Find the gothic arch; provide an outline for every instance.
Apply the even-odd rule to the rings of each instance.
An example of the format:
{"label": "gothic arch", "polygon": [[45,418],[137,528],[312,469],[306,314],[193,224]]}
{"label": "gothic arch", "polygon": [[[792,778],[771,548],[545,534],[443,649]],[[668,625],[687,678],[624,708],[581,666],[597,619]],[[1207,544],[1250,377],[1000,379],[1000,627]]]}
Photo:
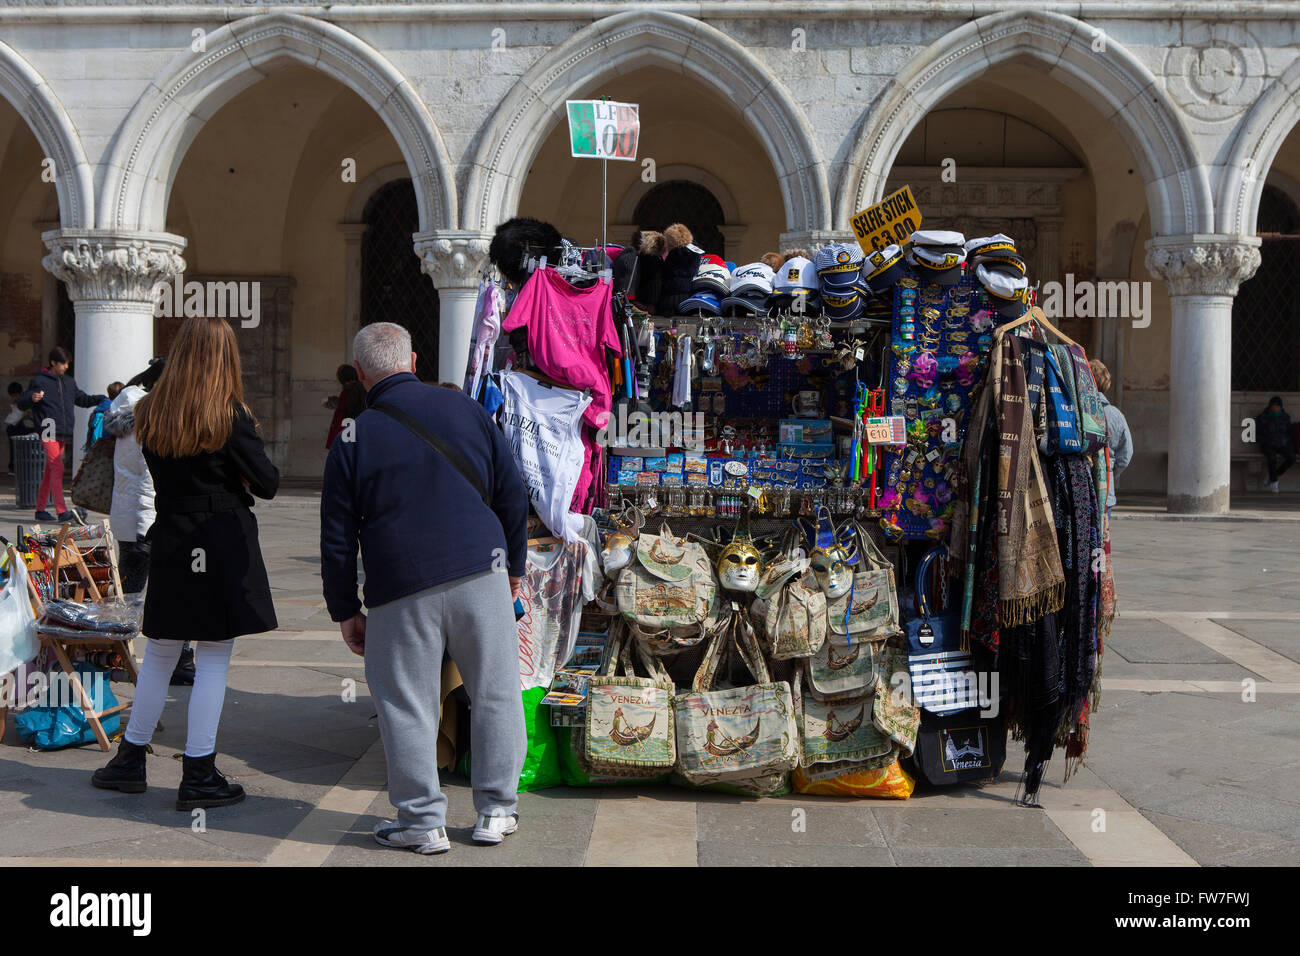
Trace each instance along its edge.
{"label": "gothic arch", "polygon": [[65,228],[90,228],[94,227],[93,180],[91,170],[75,127],[59,99],[48,84],[24,58],[5,43],[0,42],[0,95],[12,105],[30,129],[47,158],[54,160],[54,183],[58,200],[60,225]]}
{"label": "gothic arch", "polygon": [[1216,232],[1253,235],[1262,192],[1272,165],[1285,139],[1300,122],[1300,59],[1296,59],[1264,92],[1240,122],[1229,143],[1227,155],[1219,180],[1217,211],[1219,227]]}
{"label": "gothic arch", "polygon": [[[1212,232],[1213,204],[1206,173],[1174,108],[1153,74],[1115,39],[1070,16],[1040,11],[1017,11],[980,17],[940,38],[901,71],[864,115],[847,168],[836,217],[837,225],[846,225],[854,213],[878,200],[899,148],[916,124],[949,93],[1004,62],[1022,58],[1035,63],[1060,82],[1094,102],[1102,114],[1115,123],[1139,165],[1152,213],[1153,235]],[[1092,49],[1099,36],[1105,43],[1104,53]]]}
{"label": "gothic arch", "polygon": [[738,204],[729,188],[723,181],[703,168],[688,164],[668,164],[657,167],[655,182],[636,181],[625,193],[614,212],[614,221],[621,223],[633,223],[635,211],[641,200],[660,182],[683,180],[697,184],[709,190],[719,202],[727,222],[733,224],[740,221],[741,217]]}
{"label": "gothic arch", "polygon": [[109,176],[98,206],[102,226],[163,230],[168,191],[187,148],[205,122],[233,96],[262,79],[274,67],[288,60],[316,69],[353,90],[375,110],[397,142],[415,185],[422,231],[453,226],[457,217],[454,171],[434,120],[409,83],[387,59],[359,38],[328,22],[297,15],[276,13],[237,20],[207,35],[205,52],[179,54],[150,85],[125,120],[115,140],[108,163]]}
{"label": "gothic arch", "polygon": [[462,209],[463,229],[485,232],[516,213],[532,159],[557,122],[563,121],[565,100],[590,89],[599,79],[650,65],[669,68],[718,91],[743,114],[766,151],[780,183],[789,230],[825,229],[829,226],[831,203],[825,168],[806,119],[778,79],[740,44],[712,26],[679,14],[650,9],[618,14],[597,21],[548,53],[519,80],[496,109],[478,136]]}

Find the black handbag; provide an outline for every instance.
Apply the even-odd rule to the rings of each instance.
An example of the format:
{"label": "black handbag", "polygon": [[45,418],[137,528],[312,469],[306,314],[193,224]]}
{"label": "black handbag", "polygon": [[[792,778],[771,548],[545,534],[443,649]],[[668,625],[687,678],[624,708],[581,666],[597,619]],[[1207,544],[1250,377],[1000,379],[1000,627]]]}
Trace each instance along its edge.
{"label": "black handbag", "polygon": [[912,759],[916,773],[932,785],[937,786],[996,778],[1005,762],[1006,750],[1006,728],[1002,716],[981,717],[978,710],[972,709],[960,713],[942,717],[923,711],[915,749]]}

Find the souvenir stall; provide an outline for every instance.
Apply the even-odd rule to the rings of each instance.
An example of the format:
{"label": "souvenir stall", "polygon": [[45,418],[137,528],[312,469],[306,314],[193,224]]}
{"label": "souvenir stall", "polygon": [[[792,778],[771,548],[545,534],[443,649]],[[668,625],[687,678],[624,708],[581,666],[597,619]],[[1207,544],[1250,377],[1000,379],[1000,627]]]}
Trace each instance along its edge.
{"label": "souvenir stall", "polygon": [[1105,433],[1087,359],[1032,306],[1025,265],[1012,239],[927,230],[867,255],[856,242],[771,254],[738,266],[697,248],[683,225],[640,235],[635,248],[580,248],[543,222],[511,219],[491,243],[495,275],[485,277],[466,390],[498,417],[529,490],[536,523],[519,621],[521,680],[531,740],[522,786],[672,783],[752,794],[802,792],[907,798],[917,776],[935,785],[991,779],[1002,769],[1008,733],[1027,748],[1021,800],[1032,805],[1052,751],[1065,748],[1067,777],[1083,756],[1114,595],[1104,511]]}

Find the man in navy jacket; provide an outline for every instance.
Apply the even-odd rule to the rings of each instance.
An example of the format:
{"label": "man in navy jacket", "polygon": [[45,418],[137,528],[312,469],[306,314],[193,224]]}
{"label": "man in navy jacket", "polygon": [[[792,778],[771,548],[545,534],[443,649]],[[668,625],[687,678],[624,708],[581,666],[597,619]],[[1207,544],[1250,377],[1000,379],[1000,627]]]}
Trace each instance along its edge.
{"label": "man in navy jacket", "polygon": [[[451,849],[445,831],[446,799],[438,787],[436,748],[444,650],[457,665],[471,701],[472,782],[478,818],[474,841],[495,844],[517,828],[517,785],[527,746],[518,672],[518,646],[513,604],[526,563],[528,497],[506,441],[484,409],[460,391],[426,385],[417,380],[409,332],[390,322],[365,326],[354,339],[355,365],[367,395],[367,409],[341,431],[326,460],[321,508],[321,560],[326,604],[350,649],[365,657],[366,678],[376,706],[388,765],[390,799],[398,810],[397,821],[378,824],[373,834],[380,845],[409,848],[428,855]],[[365,615],[357,596],[357,546],[365,564]]]}
{"label": "man in navy jacket", "polygon": [[[41,433],[46,459],[46,463],[37,497],[36,521],[70,521],[75,516],[67,507],[62,486],[64,466],[63,457],[73,436],[75,407],[93,408],[107,397],[102,394],[89,395],[82,391],[68,371],[72,357],[63,347],[55,347],[49,354],[49,366],[34,375],[28,388],[16,401],[20,410],[31,411]],[[57,516],[45,510],[46,502],[52,498],[58,512]]]}

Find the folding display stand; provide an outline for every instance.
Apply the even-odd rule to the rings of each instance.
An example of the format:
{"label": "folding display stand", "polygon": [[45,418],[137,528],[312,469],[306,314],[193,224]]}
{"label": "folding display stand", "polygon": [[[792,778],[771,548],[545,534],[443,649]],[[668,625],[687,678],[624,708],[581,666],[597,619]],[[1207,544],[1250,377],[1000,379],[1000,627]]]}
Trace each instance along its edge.
{"label": "folding display stand", "polygon": [[[102,718],[128,710],[133,702],[127,701],[103,710],[97,710],[81,682],[69,651],[108,650],[117,652],[133,686],[138,682],[138,670],[131,645],[134,636],[88,632],[85,637],[71,637],[64,633],[52,633],[41,627],[45,603],[30,573],[28,579],[29,594],[38,619],[37,634],[42,647],[48,647],[62,669],[101,749],[109,752],[111,745],[102,725]],[[50,570],[51,593],[55,598],[63,597],[59,590],[67,590],[67,599],[80,603],[87,598],[96,602],[107,600],[122,604],[121,583],[110,529],[106,520],[102,537],[107,546],[109,580],[102,589],[95,580],[85,556],[96,549],[88,546],[84,554],[70,538],[70,524],[64,524],[55,539]],[[23,561],[22,555],[11,545],[7,550],[11,561]],[[60,570],[73,572],[72,581],[60,582]]]}

